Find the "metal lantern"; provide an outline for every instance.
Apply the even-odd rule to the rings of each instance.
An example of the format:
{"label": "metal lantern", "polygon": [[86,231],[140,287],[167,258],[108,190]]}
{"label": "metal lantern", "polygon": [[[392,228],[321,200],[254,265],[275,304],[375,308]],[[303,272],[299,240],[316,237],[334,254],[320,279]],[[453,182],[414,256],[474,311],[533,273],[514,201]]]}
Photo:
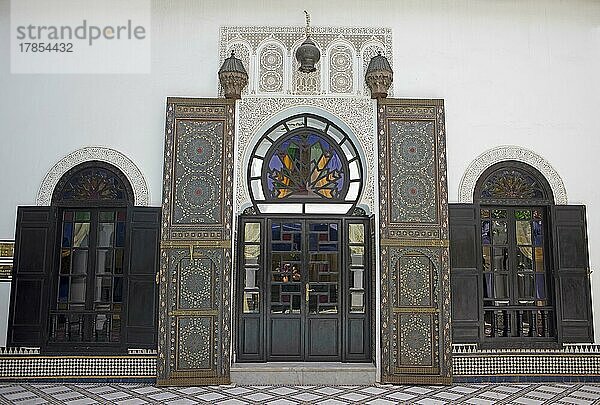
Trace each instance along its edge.
{"label": "metal lantern", "polygon": [[389,63],[386,57],[382,55],[379,50],[378,54],[371,59],[368,65],[365,76],[365,80],[371,92],[371,96],[373,99],[386,97],[390,86],[393,80],[393,72]]}
{"label": "metal lantern", "polygon": [[241,60],[235,57],[233,49],[229,58],[225,59],[218,73],[220,82],[223,88],[225,98],[232,99],[240,99],[242,90],[248,83],[248,75],[246,69],[245,69]]}

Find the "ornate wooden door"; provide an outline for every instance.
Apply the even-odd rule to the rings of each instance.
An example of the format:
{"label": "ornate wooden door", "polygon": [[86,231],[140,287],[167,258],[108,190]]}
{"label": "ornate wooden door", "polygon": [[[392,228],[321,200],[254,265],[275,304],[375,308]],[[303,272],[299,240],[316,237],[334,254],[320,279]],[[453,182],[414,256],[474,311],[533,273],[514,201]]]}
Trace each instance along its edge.
{"label": "ornate wooden door", "polygon": [[220,384],[229,382],[230,325],[231,303],[230,290],[233,176],[234,101],[222,99],[200,99],[168,98],[167,103],[167,117],[164,160],[163,207],[159,307],[159,336],[157,374],[157,385],[187,385]]}
{"label": "ornate wooden door", "polygon": [[443,100],[382,99],[378,101],[378,124],[380,221],[379,225],[381,282],[381,318],[382,382],[404,384],[450,384],[452,374],[451,357],[450,296],[448,238],[448,217]]}

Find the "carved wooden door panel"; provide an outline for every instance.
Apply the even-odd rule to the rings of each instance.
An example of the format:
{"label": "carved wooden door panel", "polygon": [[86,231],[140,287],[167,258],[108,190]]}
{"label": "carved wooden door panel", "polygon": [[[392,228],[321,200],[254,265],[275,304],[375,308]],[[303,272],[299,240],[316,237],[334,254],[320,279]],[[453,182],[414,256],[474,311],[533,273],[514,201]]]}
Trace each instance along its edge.
{"label": "carved wooden door panel", "polygon": [[443,100],[382,99],[378,103],[378,123],[380,222],[381,318],[382,382],[408,384],[451,384],[451,349],[447,190],[446,173],[444,117]]}
{"label": "carved wooden door panel", "polygon": [[160,267],[159,320],[159,340],[157,370],[157,385],[190,385],[229,383],[230,324],[231,304],[230,287],[233,180],[234,101],[222,99],[203,99],[169,98],[167,102],[163,187],[163,210]]}

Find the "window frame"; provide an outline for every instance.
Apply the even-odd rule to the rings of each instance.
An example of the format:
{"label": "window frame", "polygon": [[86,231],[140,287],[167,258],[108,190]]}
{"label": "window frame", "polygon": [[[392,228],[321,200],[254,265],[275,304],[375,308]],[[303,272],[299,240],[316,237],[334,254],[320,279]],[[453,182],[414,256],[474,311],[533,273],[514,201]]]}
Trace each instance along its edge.
{"label": "window frame", "polygon": [[[131,220],[129,211],[134,205],[134,198],[131,185],[125,175],[117,168],[110,164],[99,161],[87,161],[72,168],[62,176],[54,190],[51,205],[57,209],[56,228],[56,240],[54,249],[52,270],[49,279],[50,283],[46,315],[47,319],[43,349],[46,354],[81,354],[92,350],[97,353],[108,354],[123,354],[127,352],[126,325],[126,318],[128,311],[128,270],[127,259],[130,250],[129,229]],[[89,211],[91,215],[88,248],[85,302],[83,310],[75,312],[89,314],[89,320],[83,322],[91,338],[94,332],[92,318],[99,314],[107,313],[114,314],[115,310],[106,311],[94,310],[96,270],[96,253],[99,247],[96,242],[99,219],[99,213],[104,211],[125,212],[124,226],[123,266],[121,291],[120,330],[119,340],[115,342],[78,341],[51,341],[52,325],[52,315],[61,313],[68,314],[71,310],[58,310],[58,296],[60,272],[60,257],[62,246],[63,224],[63,215],[64,211]],[[63,198],[63,191],[70,181],[81,173],[91,169],[103,170],[110,173],[124,192],[121,199],[90,198],[86,199],[69,199]]]}
{"label": "window frame", "polygon": [[[551,188],[544,176],[536,169],[525,163],[516,161],[503,161],[490,166],[481,174],[474,189],[473,200],[476,213],[476,241],[477,251],[481,258],[478,262],[479,286],[480,291],[479,308],[479,346],[483,348],[553,348],[560,347],[560,336],[558,314],[559,305],[558,301],[559,297],[555,280],[555,275],[552,270],[554,261],[553,252],[552,215],[554,200]],[[491,302],[494,298],[485,299],[485,273],[483,258],[482,226],[481,209],[507,209],[508,217],[520,208],[530,210],[537,208],[543,210],[543,245],[544,255],[543,259],[547,299],[545,308],[552,313],[552,318],[547,323],[550,336],[545,337],[529,336],[523,336],[512,328],[518,327],[518,320],[511,316],[510,323],[511,336],[486,336],[486,310],[496,307],[500,310],[504,308],[515,314],[520,310],[533,310],[536,305],[514,305],[513,300],[517,299],[514,291],[518,289],[517,278],[518,271],[509,265],[508,273],[509,281],[509,293],[507,299],[511,302],[506,306],[485,305],[486,300]],[[508,192],[501,195],[483,197],[482,193],[486,187],[486,182],[490,181],[502,171],[515,172],[520,172],[535,182],[537,197],[513,195]],[[507,245],[509,249],[509,260],[515,259],[516,255],[517,244],[515,230],[508,230],[507,237]],[[509,218],[507,227],[514,227],[516,223],[516,218]],[[493,268],[490,273],[494,275]]]}

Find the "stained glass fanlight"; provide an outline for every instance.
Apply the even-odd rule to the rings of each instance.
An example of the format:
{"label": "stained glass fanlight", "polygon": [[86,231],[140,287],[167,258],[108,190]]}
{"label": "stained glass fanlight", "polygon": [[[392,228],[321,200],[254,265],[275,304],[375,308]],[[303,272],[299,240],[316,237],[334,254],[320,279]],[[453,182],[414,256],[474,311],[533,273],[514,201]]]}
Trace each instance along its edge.
{"label": "stained glass fanlight", "polygon": [[362,169],[356,149],[346,133],[338,126],[320,116],[309,114],[300,114],[284,120],[270,128],[259,141],[255,147],[250,161],[248,179],[252,199],[259,212],[300,213],[347,213],[357,203],[362,187]]}
{"label": "stained glass fanlight", "polygon": [[322,136],[308,131],[286,139],[274,152],[268,162],[268,168],[266,173],[267,187],[270,198],[278,199],[291,198],[316,198],[339,199],[343,191],[345,175],[340,151],[336,148]]}
{"label": "stained glass fanlight", "polygon": [[551,189],[543,176],[530,166],[520,162],[509,161],[494,165],[484,172],[478,182],[474,195],[475,199],[486,203],[492,201],[507,203],[522,204],[526,201],[545,202],[549,202],[553,200]]}
{"label": "stained glass fanlight", "polygon": [[121,203],[126,205],[133,202],[133,193],[130,184],[122,173],[115,167],[104,162],[90,161],[81,164],[73,168],[62,177],[55,188],[52,200],[54,204],[68,205],[93,202],[110,204],[117,203]]}

